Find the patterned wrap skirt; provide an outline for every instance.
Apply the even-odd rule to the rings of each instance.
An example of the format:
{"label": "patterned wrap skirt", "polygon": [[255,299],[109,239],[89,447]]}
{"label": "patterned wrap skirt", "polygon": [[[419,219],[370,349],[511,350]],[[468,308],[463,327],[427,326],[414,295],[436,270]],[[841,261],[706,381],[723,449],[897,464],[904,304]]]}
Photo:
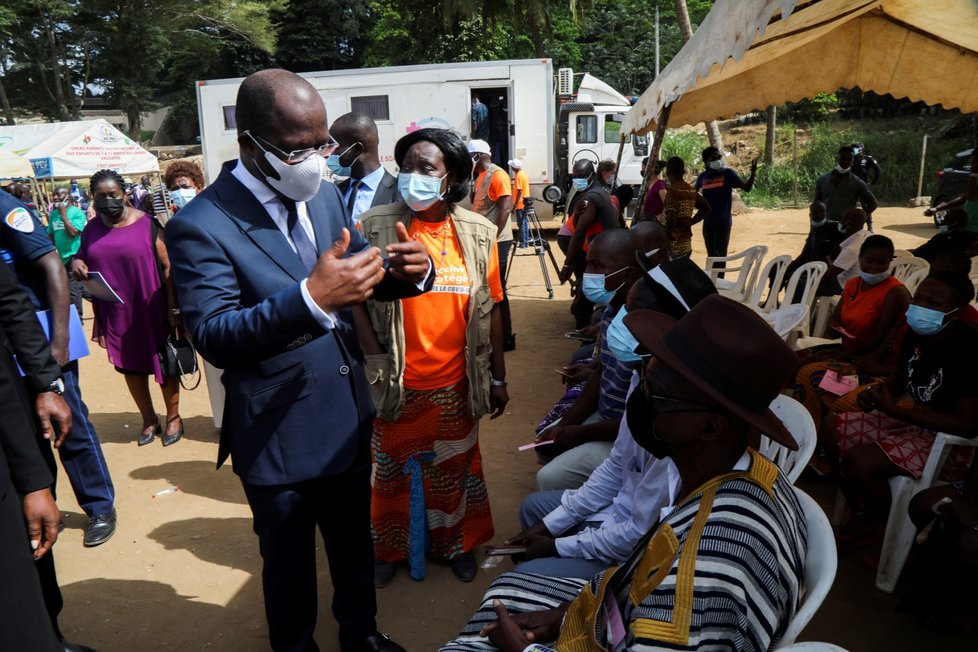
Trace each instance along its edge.
{"label": "patterned wrap skirt", "polygon": [[432,390],[405,390],[405,408],[396,422],[375,419],[372,440],[374,471],[371,512],[375,559],[390,562],[409,560],[414,579],[424,578],[424,557],[451,559],[491,539],[494,533],[478,443],[478,422],[471,418],[467,407],[468,383],[464,380],[450,387]]}

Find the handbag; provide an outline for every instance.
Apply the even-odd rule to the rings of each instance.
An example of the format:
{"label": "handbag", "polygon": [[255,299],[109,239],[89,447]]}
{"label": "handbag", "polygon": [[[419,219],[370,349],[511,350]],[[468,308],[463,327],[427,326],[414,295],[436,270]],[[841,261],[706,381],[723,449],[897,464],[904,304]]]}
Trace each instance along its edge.
{"label": "handbag", "polygon": [[[178,377],[182,388],[189,391],[197,388],[201,381],[201,374],[197,359],[196,351],[189,339],[179,339],[169,334],[166,341],[160,348],[157,354],[159,358],[160,365],[163,376],[169,378]],[[184,376],[197,374],[197,379],[192,387],[187,387],[183,380]]]}

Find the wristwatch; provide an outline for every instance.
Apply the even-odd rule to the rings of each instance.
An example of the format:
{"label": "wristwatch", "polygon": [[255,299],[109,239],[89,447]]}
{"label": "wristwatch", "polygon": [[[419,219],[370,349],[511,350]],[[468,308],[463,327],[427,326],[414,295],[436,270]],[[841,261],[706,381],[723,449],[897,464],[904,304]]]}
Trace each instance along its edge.
{"label": "wristwatch", "polygon": [[65,387],[63,379],[59,377],[52,381],[50,385],[40,391],[39,393],[52,392],[58,395],[63,395]]}
{"label": "wristwatch", "polygon": [[505,387],[507,386],[507,382],[502,380],[498,380],[493,378],[492,380],[491,378],[491,386],[494,387]]}

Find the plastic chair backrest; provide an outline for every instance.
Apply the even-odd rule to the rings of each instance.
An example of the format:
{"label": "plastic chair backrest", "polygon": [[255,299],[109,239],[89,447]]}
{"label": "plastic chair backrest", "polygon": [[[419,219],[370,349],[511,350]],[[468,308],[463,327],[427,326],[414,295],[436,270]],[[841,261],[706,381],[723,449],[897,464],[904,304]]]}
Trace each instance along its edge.
{"label": "plastic chair backrest", "polygon": [[795,492],[798,499],[807,524],[807,550],[804,567],[804,585],[802,589],[799,609],[789,623],[777,649],[791,645],[816,613],[831,588],[837,571],[838,559],[834,533],[825,512],[808,494],[796,488]]}
{"label": "plastic chair backrest", "polygon": [[822,277],[827,270],[827,263],[819,261],[805,263],[795,270],[789,279],[785,294],[786,301],[790,301],[794,295],[800,282],[805,282],[804,289],[801,299],[799,303],[807,305],[811,309],[815,299],[815,292]]}
{"label": "plastic chair backrest", "polygon": [[799,642],[783,647],[774,648],[779,652],[847,652],[846,649],[830,643],[822,642]]}
{"label": "plastic chair backrest", "polygon": [[926,278],[930,271],[929,267],[925,269],[918,269],[907,277],[903,282],[912,297],[917,288],[924,278]]}
{"label": "plastic chair backrest", "polygon": [[[705,270],[720,292],[741,302],[750,292],[756,280],[758,271],[757,266],[761,259],[766,255],[768,248],[763,245],[758,245],[732,255],[724,257],[707,257]],[[726,278],[719,280],[719,273],[729,274],[733,272],[738,272],[737,280],[733,282]],[[730,263],[739,263],[739,265],[730,266]],[[718,263],[723,263],[722,268]]]}
{"label": "plastic chair backrest", "polygon": [[[744,302],[749,306],[760,312],[768,313],[777,307],[780,289],[788,266],[793,258],[787,255],[781,255],[769,260],[758,274],[749,298]],[[766,288],[770,288],[769,292],[762,302],[762,297]]]}
{"label": "plastic chair backrest", "polygon": [[945,433],[937,433],[920,477],[916,480],[905,476],[896,476],[889,479],[891,502],[876,578],[876,585],[879,590],[888,593],[892,593],[902,571],[916,535],[916,529],[909,518],[908,509],[911,498],[918,492],[931,487],[936,481],[953,446],[978,447],[978,440],[965,438]]}
{"label": "plastic chair backrest", "polygon": [[777,464],[793,485],[810,460],[816,445],[817,434],[814,422],[808,410],[796,400],[786,395],[779,395],[770,403],[770,408],[786,427],[799,445],[798,451],[792,451],[762,434],[758,448],[760,453]]}
{"label": "plastic chair backrest", "polygon": [[894,258],[911,258],[915,257],[913,253],[907,250],[901,249],[894,249]]}
{"label": "plastic chair backrest", "polygon": [[905,283],[908,278],[920,270],[928,270],[931,264],[925,259],[914,257],[902,257],[900,258],[894,258],[890,265],[889,270],[890,274],[899,280]]}

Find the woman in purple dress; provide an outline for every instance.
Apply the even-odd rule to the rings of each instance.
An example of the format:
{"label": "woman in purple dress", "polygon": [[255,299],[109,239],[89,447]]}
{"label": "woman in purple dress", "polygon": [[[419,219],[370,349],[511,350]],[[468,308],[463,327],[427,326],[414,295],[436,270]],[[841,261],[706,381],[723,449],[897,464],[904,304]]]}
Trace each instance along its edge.
{"label": "woman in purple dress", "polygon": [[[72,272],[78,280],[88,279],[89,272],[99,272],[123,302],[117,303],[93,299],[94,317],[93,339],[107,350],[109,360],[125,377],[128,388],[141,413],[144,425],[137,441],[140,446],[148,444],[161,434],[163,447],[178,442],[184,431],[179,411],[179,378],[165,378],[162,374],[157,352],[166,341],[168,332],[176,333],[182,323],[161,228],[157,228],[153,218],[125,203],[124,181],[117,172],[102,169],[92,177],[90,186],[98,219],[92,220],[84,231],[80,248],[72,261]],[[150,395],[148,378],[152,374],[160,385],[166,408],[166,428],[161,426]]]}

